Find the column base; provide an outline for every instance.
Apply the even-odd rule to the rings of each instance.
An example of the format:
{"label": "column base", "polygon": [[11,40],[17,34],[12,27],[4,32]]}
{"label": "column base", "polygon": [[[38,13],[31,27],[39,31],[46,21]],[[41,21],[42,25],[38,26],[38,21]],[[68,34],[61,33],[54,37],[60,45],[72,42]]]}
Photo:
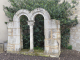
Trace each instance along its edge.
{"label": "column base", "polygon": [[33,53],[35,51],[33,50],[29,50],[29,53]]}

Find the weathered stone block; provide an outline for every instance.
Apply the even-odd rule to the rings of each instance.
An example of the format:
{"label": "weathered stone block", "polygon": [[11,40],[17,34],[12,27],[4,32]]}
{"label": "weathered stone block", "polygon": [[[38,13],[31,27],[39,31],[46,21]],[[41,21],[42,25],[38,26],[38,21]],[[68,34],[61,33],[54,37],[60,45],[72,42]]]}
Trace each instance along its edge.
{"label": "weathered stone block", "polygon": [[13,29],[13,35],[17,35],[15,36],[20,35],[20,29]]}
{"label": "weathered stone block", "polygon": [[11,33],[12,31],[12,29],[8,29],[8,32]]}
{"label": "weathered stone block", "polygon": [[50,40],[45,40],[45,46],[49,46]]}
{"label": "weathered stone block", "polygon": [[51,21],[52,20],[45,20],[44,23],[45,27],[43,28],[47,29],[51,29],[52,24]]}
{"label": "weathered stone block", "polygon": [[52,36],[53,34],[53,38],[57,38],[57,33],[53,33]]}
{"label": "weathered stone block", "polygon": [[4,49],[3,44],[3,43],[0,43],[0,52],[3,52],[3,47]]}
{"label": "weathered stone block", "polygon": [[52,49],[52,53],[55,54],[59,53],[59,50],[57,49]]}
{"label": "weathered stone block", "polygon": [[16,44],[13,42],[15,42],[15,38],[12,36],[8,36],[8,43],[12,44]]}
{"label": "weathered stone block", "polygon": [[13,34],[9,33],[7,34],[10,36]]}
{"label": "weathered stone block", "polygon": [[7,51],[7,43],[8,42],[4,43],[4,51]]}
{"label": "weathered stone block", "polygon": [[49,30],[49,35],[48,33],[50,39],[51,37],[51,30]]}
{"label": "weathered stone block", "polygon": [[57,29],[53,29],[52,31],[53,33],[57,32]]}
{"label": "weathered stone block", "polygon": [[58,34],[57,37],[60,38],[61,38],[60,34]]}
{"label": "weathered stone block", "polygon": [[20,30],[20,22],[13,22],[14,27],[13,25],[14,28],[19,28]]}
{"label": "weathered stone block", "polygon": [[60,25],[58,25],[58,28],[60,28]]}
{"label": "weathered stone block", "polygon": [[13,18],[14,22],[20,22],[19,17],[18,19],[16,15],[15,14]]}
{"label": "weathered stone block", "polygon": [[8,28],[13,28],[13,22],[10,22],[7,24]]}

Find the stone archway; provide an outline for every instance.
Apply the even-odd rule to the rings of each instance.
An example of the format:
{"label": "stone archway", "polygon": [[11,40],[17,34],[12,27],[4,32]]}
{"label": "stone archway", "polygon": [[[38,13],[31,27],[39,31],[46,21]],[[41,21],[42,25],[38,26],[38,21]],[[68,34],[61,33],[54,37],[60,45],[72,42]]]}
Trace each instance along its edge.
{"label": "stone archway", "polygon": [[34,50],[33,39],[33,27],[35,20],[36,19],[34,19],[36,15],[41,14],[44,18],[44,35],[45,37],[44,42],[44,46],[45,50],[44,48],[45,53],[48,53],[52,55],[53,53],[53,55],[56,54],[57,54],[58,57],[60,54],[60,21],[51,19],[49,14],[45,9],[41,8],[37,8],[37,9],[32,10],[34,11],[29,12],[28,10],[22,9],[17,12],[14,16],[13,18],[13,22],[9,22],[8,25],[8,43],[7,50],[8,52],[12,51],[10,52],[16,51],[14,52],[19,51],[21,50],[21,46],[20,42],[21,44],[20,35],[20,16],[23,15],[27,16],[28,18],[28,24],[30,27],[30,49],[31,51]]}
{"label": "stone archway", "polygon": [[[31,15],[30,20],[35,21],[35,16],[39,14],[43,16],[44,18],[44,34],[45,38],[44,41],[44,49],[47,54],[49,51],[49,44],[50,43],[46,44],[45,40],[48,41],[47,39],[49,38],[48,35],[49,26],[50,24],[49,23],[51,19],[49,14],[46,10],[41,8],[37,8],[38,9],[34,9],[32,12],[31,10]],[[46,24],[47,24],[47,25],[46,26]]]}
{"label": "stone archway", "polygon": [[15,14],[13,18],[13,22],[9,22],[8,25],[8,43],[7,50],[8,52],[19,51],[21,50],[21,46],[20,33],[20,16],[24,15],[28,17],[29,20],[29,14],[28,16],[29,12],[30,11],[22,9],[20,10]]}

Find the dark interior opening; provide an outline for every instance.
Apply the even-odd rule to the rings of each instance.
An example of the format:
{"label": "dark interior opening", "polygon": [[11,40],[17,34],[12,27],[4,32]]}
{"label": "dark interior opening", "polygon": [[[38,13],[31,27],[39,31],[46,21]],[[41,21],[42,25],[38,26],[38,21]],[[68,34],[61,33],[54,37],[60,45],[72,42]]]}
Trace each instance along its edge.
{"label": "dark interior opening", "polygon": [[42,49],[43,51],[44,47],[44,17],[42,15],[38,14],[38,16],[37,14],[35,18],[34,29],[34,49]]}
{"label": "dark interior opening", "polygon": [[23,14],[20,18],[20,28],[22,29],[22,33],[21,36],[22,34],[23,44],[23,49],[29,49],[30,47],[30,31],[28,23],[27,24],[28,18],[24,15]]}

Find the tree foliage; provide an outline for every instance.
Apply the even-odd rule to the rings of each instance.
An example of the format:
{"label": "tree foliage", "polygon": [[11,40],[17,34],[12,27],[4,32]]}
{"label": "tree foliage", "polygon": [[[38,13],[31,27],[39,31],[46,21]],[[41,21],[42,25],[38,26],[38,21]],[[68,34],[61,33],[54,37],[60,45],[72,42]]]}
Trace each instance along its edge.
{"label": "tree foliage", "polygon": [[[9,7],[4,6],[4,9],[5,13],[10,20],[12,20],[14,15],[18,10],[22,9],[26,9],[30,11],[31,11],[36,8],[43,8],[48,11],[51,17],[51,19],[53,19],[60,20],[61,28],[61,46],[63,47],[67,47],[68,42],[69,44],[70,31],[70,27],[71,27],[77,24],[77,21],[76,16],[74,20],[72,20],[68,17],[70,16],[74,13],[71,12],[71,9],[75,8],[73,6],[72,7],[70,3],[66,2],[65,1],[60,4],[59,3],[58,4],[59,0],[9,0],[9,1],[11,4],[11,6]],[[43,17],[42,18],[39,14],[36,19],[37,23],[41,23],[36,25],[35,24],[34,30],[34,34],[38,34],[39,35],[34,35],[35,39],[34,37],[35,42],[34,40],[35,48],[37,46],[42,47],[43,46],[44,48],[44,44],[42,43],[41,42],[45,41],[44,40],[44,33],[43,35],[44,31],[42,31],[44,27],[43,22],[44,22]],[[30,27],[23,21],[28,19],[25,18],[27,17],[21,17],[21,26],[22,28],[24,33],[25,33],[24,30],[25,30]],[[25,38],[26,34],[23,34],[23,40],[26,40],[27,43],[24,44],[25,48],[30,46],[28,46],[29,44],[29,35],[28,33],[27,38],[26,36]],[[74,4],[77,4],[75,3],[72,4],[75,6]],[[40,45],[39,42],[39,40],[40,41]]]}

